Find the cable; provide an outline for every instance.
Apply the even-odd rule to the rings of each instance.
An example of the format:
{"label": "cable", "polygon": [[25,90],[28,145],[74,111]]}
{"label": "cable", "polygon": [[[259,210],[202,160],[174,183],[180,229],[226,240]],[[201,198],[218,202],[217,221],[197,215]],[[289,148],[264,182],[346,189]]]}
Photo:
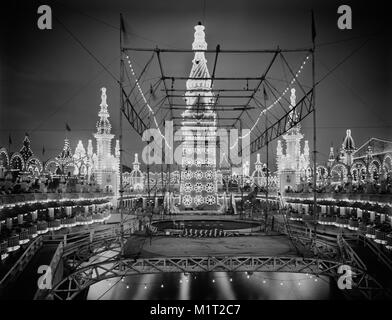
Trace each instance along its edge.
{"label": "cable", "polygon": [[82,41],[77,38],[72,31],[65,26],[55,15],[54,18],[63,28],[64,28],[66,32],[70,34],[70,36],[87,52],[103,69],[118,83],[116,84],[120,84],[120,81],[116,77],[100,60],[84,45]]}
{"label": "cable", "polygon": [[[105,21],[90,15],[84,12],[77,9],[72,8],[68,6],[64,3],[61,3],[61,1],[57,0],[56,3],[70,10],[80,14],[98,22],[110,28],[120,31],[120,28]],[[170,45],[165,43],[156,41],[156,40],[145,37],[132,32],[125,32],[125,34],[133,35],[134,36],[146,41],[148,41],[155,44],[160,43],[165,45],[169,47],[171,47]]]}
{"label": "cable", "polygon": [[[51,114],[42,121],[35,127],[29,131],[28,132],[30,133],[40,131],[64,131],[64,129],[44,129],[38,130],[42,125],[60,111],[62,107],[63,107],[69,103],[93,82],[102,75],[103,71],[106,71],[102,69],[98,72],[89,80],[82,86],[70,97],[56,108]],[[108,63],[108,66],[112,64],[117,61],[120,57],[121,56],[118,56]],[[25,130],[11,130],[14,131],[27,131]],[[87,129],[81,129],[77,131],[89,130]],[[1,128],[0,131],[2,130]]]}
{"label": "cable", "polygon": [[351,57],[368,43],[371,39],[372,38],[368,38],[358,47],[355,49],[347,56],[343,59],[334,67],[322,77],[317,81],[316,80],[315,86],[319,85],[320,83],[332,73],[345,62]]}

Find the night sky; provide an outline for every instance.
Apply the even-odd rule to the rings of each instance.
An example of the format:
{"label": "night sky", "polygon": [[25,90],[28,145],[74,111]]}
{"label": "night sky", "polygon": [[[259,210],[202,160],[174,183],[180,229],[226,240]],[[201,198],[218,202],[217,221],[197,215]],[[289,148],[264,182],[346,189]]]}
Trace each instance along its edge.
{"label": "night sky", "polygon": [[[201,20],[206,27],[206,40],[211,50],[219,43],[222,49],[254,49],[282,47],[292,48],[311,46],[310,9],[314,9],[317,29],[316,80],[321,78],[354,50],[366,43],[317,87],[317,125],[319,158],[325,160],[332,142],[335,148],[340,147],[347,128],[351,128],[353,137],[358,147],[371,137],[392,140],[391,75],[391,28],[381,1],[364,2],[354,1],[285,1],[279,0],[207,1],[161,1],[143,0],[81,1],[16,1],[2,8],[0,58],[0,146],[8,146],[8,136],[12,137],[11,151],[19,150],[25,133],[29,133],[35,154],[45,160],[58,154],[67,135],[73,150],[80,138],[87,148],[87,139],[93,139],[100,103],[100,88],[106,86],[113,133],[118,134],[119,87],[116,82],[65,30],[57,21],[53,20],[53,30],[40,31],[37,27],[37,9],[40,4],[50,4],[54,14],[115,76],[119,78],[119,12],[123,13],[129,31],[127,42],[133,47],[191,48],[195,24]],[[253,56],[221,60],[217,72],[223,74],[228,70],[244,75],[249,71],[259,74],[264,70],[265,61]],[[134,152],[140,152],[144,143],[124,120],[124,161],[129,165]],[[340,4],[350,4],[353,11],[353,29],[342,31],[337,28],[337,9]],[[189,75],[192,56],[183,55],[167,62],[166,73]],[[310,116],[302,124],[302,130],[312,150],[312,124]],[[135,69],[141,70],[150,55],[134,55]],[[152,69],[146,78],[155,78],[160,75]],[[207,56],[210,73],[212,70],[213,56]],[[65,122],[71,127],[71,132],[65,131]],[[270,150],[275,152],[277,143],[272,143]],[[146,88],[156,80],[144,83]],[[47,152],[42,156],[42,146]],[[264,160],[265,148],[261,152]]]}

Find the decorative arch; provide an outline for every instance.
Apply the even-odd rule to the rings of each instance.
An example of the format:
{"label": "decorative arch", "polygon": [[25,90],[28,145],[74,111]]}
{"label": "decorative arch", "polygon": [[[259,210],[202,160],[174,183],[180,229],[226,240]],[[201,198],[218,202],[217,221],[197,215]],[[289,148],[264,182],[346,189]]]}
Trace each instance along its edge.
{"label": "decorative arch", "polygon": [[40,160],[36,157],[32,156],[26,162],[26,170],[29,170],[29,166],[32,166],[38,169],[38,171],[40,174],[43,170],[43,166]]}
{"label": "decorative arch", "polygon": [[347,179],[347,175],[348,171],[345,165],[341,163],[336,163],[331,169],[331,178],[332,182],[345,182]]}
{"label": "decorative arch", "polygon": [[362,160],[355,160],[350,169],[351,176],[353,177],[353,181],[360,181],[365,179],[366,175],[366,163]]}
{"label": "decorative arch", "polygon": [[25,167],[25,163],[22,156],[18,151],[11,156],[10,162],[10,166],[12,169],[23,170]]}
{"label": "decorative arch", "polygon": [[3,162],[3,166],[6,167],[8,167],[10,163],[9,154],[8,156],[8,151],[3,147],[4,148],[0,148],[0,163]]}
{"label": "decorative arch", "polygon": [[317,179],[320,180],[322,179],[320,178],[326,179],[328,176],[328,170],[325,166],[321,165],[320,165],[316,167],[317,173]]}
{"label": "decorative arch", "polygon": [[370,163],[369,167],[373,165],[377,167],[377,171],[380,171],[382,167],[382,165],[379,159],[375,158],[370,162]]}
{"label": "decorative arch", "polygon": [[44,167],[44,171],[45,173],[49,173],[53,174],[55,173],[57,168],[60,166],[59,162],[55,159],[50,159],[45,163]]}
{"label": "decorative arch", "polygon": [[75,168],[78,168],[77,164],[72,160],[70,161],[65,163],[63,167],[63,174],[66,176],[71,175],[69,176],[73,176],[75,171]]}
{"label": "decorative arch", "polygon": [[391,172],[392,170],[392,154],[389,153],[385,155],[382,163],[382,167],[385,173]]}

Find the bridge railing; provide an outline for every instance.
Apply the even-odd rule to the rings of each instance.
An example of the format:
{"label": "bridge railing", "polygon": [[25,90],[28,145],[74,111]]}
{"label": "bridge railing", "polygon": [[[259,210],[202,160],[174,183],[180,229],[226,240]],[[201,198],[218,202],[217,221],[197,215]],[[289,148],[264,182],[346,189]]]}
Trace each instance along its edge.
{"label": "bridge railing", "polygon": [[0,195],[0,207],[5,205],[16,204],[22,204],[28,202],[50,201],[69,200],[86,199],[90,199],[106,197],[110,197],[114,195],[113,193],[97,192],[81,192],[77,193],[24,193],[20,194]]}
{"label": "bridge railing", "polygon": [[375,242],[368,238],[364,235],[359,233],[357,233],[358,240],[362,241],[365,247],[368,247],[376,256],[379,261],[381,261],[392,273],[392,260],[381,250],[380,246],[375,243]]}
{"label": "bridge railing", "polygon": [[[60,242],[56,249],[56,250],[53,256],[49,265],[49,268],[51,275],[50,283],[52,288],[54,284],[61,280],[63,273],[62,267],[63,267],[61,263],[64,250],[64,247],[63,242]],[[46,289],[38,288],[34,296],[34,300],[39,299],[40,299],[40,297],[44,296],[49,289]]]}
{"label": "bridge railing", "polygon": [[14,279],[23,271],[26,266],[30,261],[38,250],[42,247],[43,243],[43,241],[42,237],[37,237],[28,247],[25,251],[21,256],[0,281],[0,291],[5,288],[5,287],[8,283]]}
{"label": "bridge railing", "polygon": [[367,269],[366,265],[353,249],[347,242],[341,234],[337,236],[337,242],[339,247],[341,251],[342,257],[345,262],[345,263],[356,266],[362,270],[366,271]]}

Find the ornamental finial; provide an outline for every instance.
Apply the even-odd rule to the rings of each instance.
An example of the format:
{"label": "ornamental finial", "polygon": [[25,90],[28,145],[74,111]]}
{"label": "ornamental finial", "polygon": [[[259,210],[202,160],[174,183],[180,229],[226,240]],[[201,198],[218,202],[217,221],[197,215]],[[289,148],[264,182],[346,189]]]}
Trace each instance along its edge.
{"label": "ornamental finial", "polygon": [[100,106],[107,106],[107,100],[106,89],[107,88],[103,87],[101,89],[101,102]]}
{"label": "ornamental finial", "polygon": [[204,30],[205,28],[203,25],[199,24],[194,27],[195,31],[194,36],[194,41],[192,44],[192,49],[195,50],[206,50],[207,48],[207,44],[205,40],[205,34]]}
{"label": "ornamental finial", "polygon": [[291,90],[291,94],[290,99],[291,107],[294,107],[296,104],[296,93],[295,95],[296,91],[295,88],[292,88]]}

